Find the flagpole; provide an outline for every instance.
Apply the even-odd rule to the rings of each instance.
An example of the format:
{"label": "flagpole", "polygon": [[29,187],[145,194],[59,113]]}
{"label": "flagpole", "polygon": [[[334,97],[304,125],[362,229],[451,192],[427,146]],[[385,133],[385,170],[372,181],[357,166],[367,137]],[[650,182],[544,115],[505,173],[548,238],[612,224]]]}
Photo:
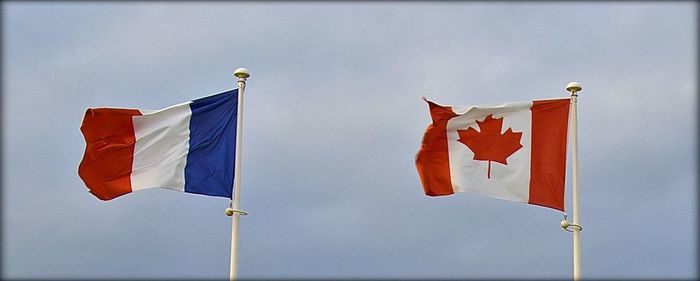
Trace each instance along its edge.
{"label": "flagpole", "polygon": [[[578,188],[578,158],[577,129],[577,102],[578,92],[582,90],[581,84],[577,82],[572,82],[566,85],[566,91],[571,92],[571,111],[572,151],[572,206],[573,224],[571,224],[573,231],[573,279],[576,281],[580,280],[580,273],[581,269],[580,264],[580,232],[582,229],[579,223],[579,211]],[[564,227],[564,222],[561,223],[563,227],[568,230],[568,222],[566,227]]]}
{"label": "flagpole", "polygon": [[235,157],[234,176],[232,206],[226,209],[226,213],[228,216],[232,216],[230,270],[229,274],[230,280],[235,280],[237,272],[237,248],[239,224],[240,215],[247,215],[247,213],[239,209],[240,197],[241,170],[242,138],[243,97],[246,84],[246,80],[250,75],[248,70],[244,68],[239,68],[234,71],[234,76],[238,78],[237,84],[238,88],[238,93],[236,135],[236,144]]}

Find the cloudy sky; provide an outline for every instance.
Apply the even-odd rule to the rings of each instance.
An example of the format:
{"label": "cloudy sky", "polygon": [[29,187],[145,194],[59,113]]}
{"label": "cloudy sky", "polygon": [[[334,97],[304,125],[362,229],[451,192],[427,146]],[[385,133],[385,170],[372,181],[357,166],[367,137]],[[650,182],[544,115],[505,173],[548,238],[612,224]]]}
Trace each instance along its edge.
{"label": "cloudy sky", "polygon": [[[223,214],[229,200],[157,189],[143,190],[105,203],[89,194],[76,172],[85,146],[79,127],[86,108],[101,106],[157,109],[234,88],[233,69],[246,66],[251,72],[245,97],[241,207],[250,213],[240,224],[239,277],[249,278],[570,278],[572,270],[572,236],[559,227],[560,211],[466,193],[437,198],[424,196],[413,160],[430,119],[423,95],[442,104],[465,106],[569,96],[563,87],[572,80],[583,84],[578,111],[579,128],[582,276],[588,278],[696,278],[697,94],[697,4],[690,2],[518,2],[379,2],[272,2],[146,3],[140,2],[2,2],[2,276],[11,278],[228,278],[231,219]],[[571,203],[567,177],[567,207]]]}

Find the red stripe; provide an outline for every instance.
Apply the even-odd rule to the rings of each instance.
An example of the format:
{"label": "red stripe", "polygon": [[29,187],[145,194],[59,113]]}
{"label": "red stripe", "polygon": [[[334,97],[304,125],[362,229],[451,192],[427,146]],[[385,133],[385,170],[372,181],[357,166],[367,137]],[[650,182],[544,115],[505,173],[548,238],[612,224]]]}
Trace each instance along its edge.
{"label": "red stripe", "polygon": [[565,174],[566,170],[566,153],[568,120],[570,99],[560,99],[556,100],[533,101],[532,112],[532,140],[529,203],[564,211]]}
{"label": "red stripe", "polygon": [[132,116],[142,115],[139,111],[134,109],[121,109],[100,108],[96,109],[87,109],[81,127],[86,143],[84,156],[79,166],[79,174],[92,194],[102,200],[110,200],[132,191],[130,177],[132,166],[135,141],[135,137],[132,120]]}
{"label": "red stripe", "polygon": [[421,147],[416,156],[416,166],[426,195],[433,196],[449,195],[454,193],[451,181],[449,166],[449,159],[446,127],[448,120],[458,115],[453,112],[451,107],[444,107],[426,100],[429,105],[431,118],[433,122],[427,128],[422,141]]}

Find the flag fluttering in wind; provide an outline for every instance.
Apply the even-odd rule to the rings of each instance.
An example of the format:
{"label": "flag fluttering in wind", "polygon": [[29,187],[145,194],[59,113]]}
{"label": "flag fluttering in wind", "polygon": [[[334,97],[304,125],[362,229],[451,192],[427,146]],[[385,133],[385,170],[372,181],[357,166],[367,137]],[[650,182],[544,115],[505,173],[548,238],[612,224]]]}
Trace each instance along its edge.
{"label": "flag fluttering in wind", "polygon": [[570,99],[562,99],[542,100],[467,107],[455,107],[439,105],[426,99],[429,106],[432,123],[425,132],[421,147],[416,156],[416,165],[425,193],[430,196],[439,196],[468,191],[475,192],[492,197],[532,204],[564,211],[567,133]]}
{"label": "flag fluttering in wind", "polygon": [[133,191],[150,188],[164,188],[191,193],[231,198],[234,175],[234,159],[235,159],[238,89],[229,91],[179,104],[155,111],[117,108],[87,108],[81,127],[86,143],[86,148],[78,173],[92,194],[102,200],[110,200]]}

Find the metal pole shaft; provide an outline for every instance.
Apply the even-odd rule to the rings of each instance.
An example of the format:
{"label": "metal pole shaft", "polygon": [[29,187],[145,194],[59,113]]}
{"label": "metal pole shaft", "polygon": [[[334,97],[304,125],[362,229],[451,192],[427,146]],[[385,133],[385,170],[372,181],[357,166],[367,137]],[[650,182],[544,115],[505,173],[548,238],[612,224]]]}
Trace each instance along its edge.
{"label": "metal pole shaft", "polygon": [[[577,96],[576,92],[572,92],[571,99],[572,121],[571,123],[572,127],[572,204],[573,225],[580,225],[579,218],[578,182],[578,161],[577,132]],[[580,227],[573,227],[573,279],[576,281],[580,280],[580,273],[581,269],[580,264]]]}
{"label": "metal pole shaft", "polygon": [[237,272],[237,257],[239,221],[241,214],[239,211],[241,174],[242,135],[243,99],[246,82],[246,77],[238,77],[238,93],[237,114],[236,137],[236,142],[235,159],[232,208],[235,210],[232,216],[231,243],[230,276],[229,274],[230,280],[235,280]]}

